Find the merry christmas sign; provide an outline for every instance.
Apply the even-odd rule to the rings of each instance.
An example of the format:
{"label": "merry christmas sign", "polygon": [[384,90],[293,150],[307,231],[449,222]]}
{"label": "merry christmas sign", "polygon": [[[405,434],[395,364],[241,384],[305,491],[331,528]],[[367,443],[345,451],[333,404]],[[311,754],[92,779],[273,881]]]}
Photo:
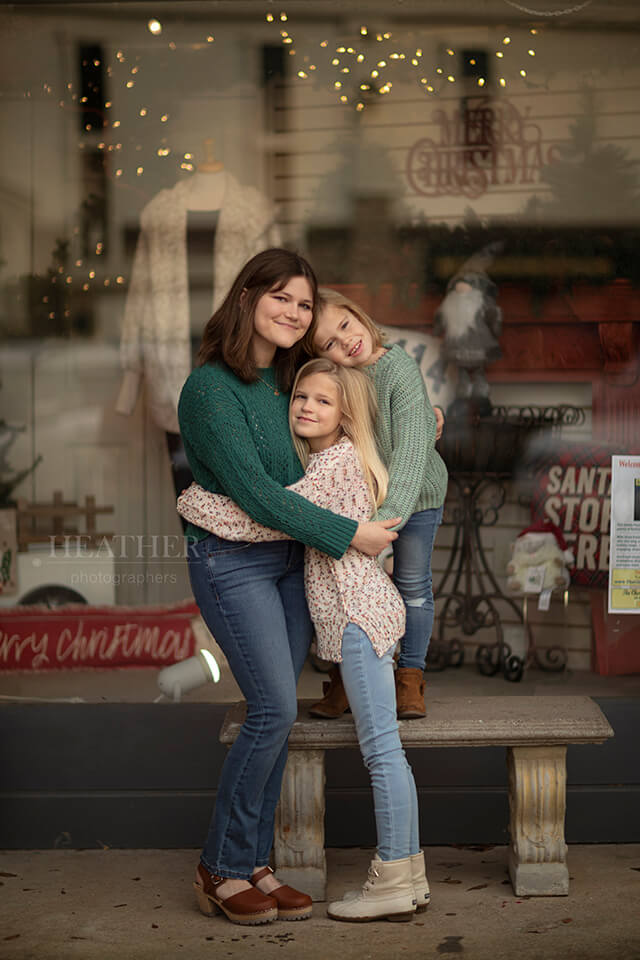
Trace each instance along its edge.
{"label": "merry christmas sign", "polygon": [[195,651],[195,638],[191,622],[198,613],[197,605],[192,601],[172,606],[135,608],[111,606],[94,607],[81,604],[69,605],[55,609],[41,606],[19,606],[0,609],[0,670],[44,670],[86,667],[164,666],[192,656]]}

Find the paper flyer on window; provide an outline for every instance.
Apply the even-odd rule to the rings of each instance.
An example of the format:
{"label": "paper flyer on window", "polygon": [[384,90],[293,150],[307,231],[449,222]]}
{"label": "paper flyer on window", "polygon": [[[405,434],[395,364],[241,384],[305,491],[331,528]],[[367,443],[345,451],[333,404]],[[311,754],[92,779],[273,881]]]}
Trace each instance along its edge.
{"label": "paper flyer on window", "polygon": [[612,456],[611,524],[608,613],[640,613],[640,456]]}

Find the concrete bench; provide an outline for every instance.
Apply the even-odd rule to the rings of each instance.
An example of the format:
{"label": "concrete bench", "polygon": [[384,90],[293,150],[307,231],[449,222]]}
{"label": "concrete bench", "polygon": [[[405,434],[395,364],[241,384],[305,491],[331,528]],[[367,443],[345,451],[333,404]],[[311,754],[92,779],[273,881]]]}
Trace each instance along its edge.
{"label": "concrete bench", "polygon": [[[401,739],[405,748],[491,746],[505,746],[507,751],[510,839],[508,866],[515,895],[568,895],[569,884],[564,827],[566,797],[566,749],[569,744],[601,743],[613,736],[613,730],[595,702],[584,696],[504,696],[500,697],[444,698],[430,700],[428,718],[400,722]],[[329,749],[358,747],[352,716],[329,721],[308,717],[308,709],[313,701],[300,701],[298,717],[289,736],[289,755],[276,819],[275,838],[275,866],[282,880],[310,893],[314,900],[326,899],[326,867],[324,841],[325,787],[324,753]],[[228,710],[220,734],[220,742],[230,745],[238,735],[246,710],[243,702]]]}

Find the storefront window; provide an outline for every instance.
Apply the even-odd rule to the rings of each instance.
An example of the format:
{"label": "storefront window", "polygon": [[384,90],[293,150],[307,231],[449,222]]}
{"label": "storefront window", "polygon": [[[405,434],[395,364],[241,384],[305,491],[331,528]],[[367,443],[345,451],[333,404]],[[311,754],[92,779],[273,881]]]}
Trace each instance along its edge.
{"label": "storefront window", "polygon": [[[421,365],[433,403],[449,409],[443,453],[453,474],[500,474],[479,526],[482,556],[465,581],[455,580],[464,478],[450,485],[447,520],[438,539],[433,583],[442,590],[434,643],[472,663],[479,645],[494,646],[499,636],[520,650],[530,633],[540,651],[562,647],[570,669],[631,672],[633,655],[615,667],[604,663],[612,631],[631,633],[632,617],[607,615],[609,457],[640,450],[637,334],[640,218],[640,149],[637,11],[628,3],[519,3],[357,3],[160,2],[3,4],[1,8],[0,171],[2,214],[0,238],[0,489],[6,514],[3,605],[12,607],[33,591],[57,587],[57,598],[130,608],[175,604],[191,597],[175,495],[190,481],[177,430],[176,403],[207,321],[246,258],[268,245],[284,245],[307,254],[323,284],[341,288],[404,344]],[[479,365],[489,387],[488,402],[507,430],[520,423],[514,455],[500,462],[496,428],[476,457],[452,407],[467,368],[450,344],[480,317],[438,313],[456,274],[476,277],[480,309],[500,307],[495,349]],[[511,549],[523,530],[547,516],[574,552],[567,603],[557,583],[547,607],[530,595],[524,620],[522,594],[507,587]],[[465,594],[478,597],[474,609],[456,618]],[[498,593],[499,619],[481,596]]]}

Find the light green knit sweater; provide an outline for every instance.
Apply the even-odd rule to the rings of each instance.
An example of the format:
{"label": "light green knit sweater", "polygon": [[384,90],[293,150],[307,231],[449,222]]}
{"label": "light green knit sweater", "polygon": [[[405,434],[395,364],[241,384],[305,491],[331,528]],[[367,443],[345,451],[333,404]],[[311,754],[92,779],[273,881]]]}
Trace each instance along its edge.
{"label": "light green knit sweater", "polygon": [[387,497],[377,512],[377,518],[384,520],[400,516],[404,525],[413,513],[427,509],[440,507],[445,500],[448,478],[446,466],[435,448],[436,419],[418,365],[399,345],[393,345],[374,365],[362,368],[374,382],[378,404],[378,412],[375,429],[380,451],[389,472],[389,485]]}

